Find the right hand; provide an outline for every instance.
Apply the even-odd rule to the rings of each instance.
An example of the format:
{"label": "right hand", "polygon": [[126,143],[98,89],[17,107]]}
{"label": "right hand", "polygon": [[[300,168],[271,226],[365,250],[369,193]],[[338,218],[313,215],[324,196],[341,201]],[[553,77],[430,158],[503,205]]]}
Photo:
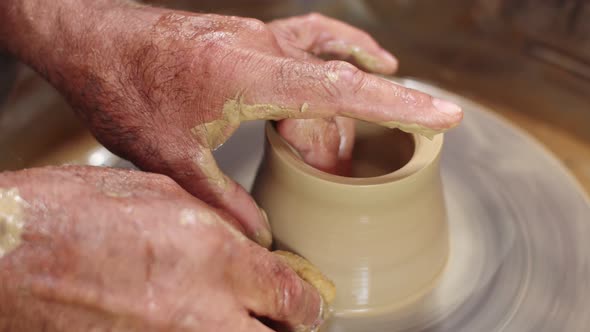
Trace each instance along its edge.
{"label": "right hand", "polygon": [[320,297],[313,287],[303,281],[280,259],[244,236],[240,224],[227,215],[210,207],[183,190],[167,176],[132,171],[87,167],[60,167],[0,173],[0,208],[3,194],[15,187],[23,201],[25,228],[20,245],[0,258],[0,331],[229,331],[272,332],[254,317],[261,317],[282,323],[291,328],[312,328],[320,323]]}

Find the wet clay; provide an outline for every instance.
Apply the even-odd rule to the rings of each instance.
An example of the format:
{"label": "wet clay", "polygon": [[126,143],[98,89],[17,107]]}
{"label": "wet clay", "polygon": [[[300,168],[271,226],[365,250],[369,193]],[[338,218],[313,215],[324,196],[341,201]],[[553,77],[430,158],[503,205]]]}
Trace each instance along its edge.
{"label": "wet clay", "polygon": [[[395,128],[411,134],[417,134],[432,140],[435,136],[453,128],[453,127],[446,128],[442,129],[434,129],[428,128],[418,124],[407,123],[403,123],[398,121],[381,121],[377,122],[372,122],[383,127],[392,129]],[[343,117],[344,116],[356,119],[360,121],[366,120],[360,118],[354,114],[343,113]]]}
{"label": "wet clay", "polygon": [[320,294],[325,304],[329,305],[333,303],[336,293],[336,289],[334,283],[323,274],[319,269],[303,258],[293,253],[280,250],[272,252],[282,259],[304,280],[316,288]]}
{"label": "wet clay", "polygon": [[24,209],[27,203],[19,196],[19,192],[17,188],[6,189],[0,188],[0,258],[2,257],[19,246],[21,242],[21,237],[24,227]]}
{"label": "wet clay", "polygon": [[[297,274],[303,280],[316,288],[322,299],[319,316],[319,321],[324,322],[330,315],[330,307],[334,300],[336,293],[336,289],[334,283],[323,274],[318,268],[302,257],[290,252],[279,250],[272,252],[276,255],[290,266]],[[309,327],[301,327],[295,331],[298,332],[303,332],[310,331]],[[310,330],[314,332],[318,330],[320,326],[316,326]]]}
{"label": "wet clay", "polygon": [[405,132],[418,134],[432,140],[434,136],[452,128],[441,130],[436,130],[432,129],[416,124],[412,124],[402,123],[394,121],[387,121],[385,122],[376,123],[387,128],[397,128]]}
{"label": "wet clay", "polygon": [[308,260],[334,282],[337,290],[332,307],[333,320],[385,315],[420,299],[435,287],[447,262],[449,248],[446,215],[439,169],[439,161],[443,140],[442,135],[437,135],[430,140],[420,135],[411,135],[365,122],[357,122],[357,141],[366,158],[366,163],[357,170],[356,177],[345,177],[325,173],[306,164],[280,136],[272,125],[267,125],[266,130],[268,143],[264,158],[251,192],[259,205],[266,210],[271,224],[276,248],[297,253]]}
{"label": "wet clay", "polygon": [[247,104],[243,102],[242,98],[229,99],[224,104],[222,114],[222,118],[198,125],[191,130],[194,135],[205,138],[207,147],[213,150],[217,148],[225,142],[238,127],[242,121],[257,120],[265,119],[268,120],[278,120],[293,117],[298,113],[305,113],[309,107],[308,103],[304,103],[297,109],[271,104]]}
{"label": "wet clay", "polygon": [[194,162],[196,165],[196,167],[200,169],[206,179],[212,184],[216,185],[222,189],[226,188],[228,184],[228,180],[219,168],[215,159],[211,151],[212,150],[204,149],[197,153],[197,154],[194,158]]}
{"label": "wet clay", "polygon": [[[357,64],[371,72],[380,72],[383,65],[381,60],[374,56],[369,53],[362,48],[358,46],[349,44],[345,42],[330,42],[330,52],[338,53],[343,55],[347,55]],[[327,60],[330,59],[329,55],[328,57],[323,57]]]}
{"label": "wet clay", "polygon": [[350,48],[350,54],[354,61],[359,64],[363,67],[372,72],[376,72],[379,71],[382,62],[378,59],[370,54],[359,47],[354,46]]}

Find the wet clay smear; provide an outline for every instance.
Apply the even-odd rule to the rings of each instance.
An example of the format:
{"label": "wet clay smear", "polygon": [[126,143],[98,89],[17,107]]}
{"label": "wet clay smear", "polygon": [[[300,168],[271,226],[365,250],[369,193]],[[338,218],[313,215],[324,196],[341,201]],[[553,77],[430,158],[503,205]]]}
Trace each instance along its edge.
{"label": "wet clay smear", "polygon": [[310,284],[317,289],[325,303],[330,306],[333,302],[336,294],[336,289],[334,283],[325,276],[320,270],[305,259],[293,253],[279,250],[272,252],[277,255],[287,263],[302,279]]}
{"label": "wet clay smear", "polygon": [[19,195],[18,188],[4,189],[0,188],[0,258],[20,245],[21,241],[21,237],[24,227],[24,209],[26,203]]}

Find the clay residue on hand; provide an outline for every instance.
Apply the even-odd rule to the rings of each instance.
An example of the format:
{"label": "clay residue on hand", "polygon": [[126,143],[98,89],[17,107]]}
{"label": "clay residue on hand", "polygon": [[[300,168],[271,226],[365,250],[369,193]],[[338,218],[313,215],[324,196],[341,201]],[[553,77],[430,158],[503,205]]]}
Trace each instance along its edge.
{"label": "clay residue on hand", "polygon": [[20,245],[22,240],[21,238],[24,228],[24,209],[27,204],[20,196],[17,188],[12,188],[8,189],[0,188],[0,258],[2,257],[16,248]]}
{"label": "clay residue on hand", "polygon": [[447,129],[438,130],[429,128],[421,125],[415,124],[411,124],[403,123],[395,121],[387,121],[383,122],[376,122],[376,124],[389,128],[397,128],[405,132],[410,133],[418,134],[432,140],[434,136],[443,132],[447,130]]}
{"label": "clay residue on hand", "polygon": [[442,129],[433,129],[419,124],[413,123],[406,123],[398,121],[372,121],[361,118],[358,115],[345,113],[341,115],[344,116],[376,124],[384,127],[391,128],[396,128],[408,133],[421,135],[427,138],[432,140],[435,135],[442,133],[454,127],[455,126],[451,127]]}
{"label": "clay residue on hand", "polygon": [[332,304],[335,298],[336,290],[334,283],[329,279],[316,267],[302,257],[293,253],[286,251],[278,250],[272,252],[282,259],[304,280],[316,288],[327,305]]}
{"label": "clay residue on hand", "polygon": [[298,109],[274,104],[248,104],[244,103],[242,97],[227,100],[224,104],[221,118],[195,126],[191,131],[195,136],[205,138],[207,147],[213,150],[217,148],[227,140],[239,126],[240,122],[254,120],[279,120],[292,117],[297,117],[297,114],[306,112],[309,107],[308,103],[303,103]]}
{"label": "clay residue on hand", "polygon": [[341,57],[345,56],[350,58],[359,66],[371,72],[381,72],[385,66],[382,60],[372,54],[358,45],[351,44],[347,42],[341,41],[332,41],[328,43],[327,48],[324,52],[331,54],[335,54]]}
{"label": "clay residue on hand", "polygon": [[372,72],[378,72],[382,66],[380,60],[370,54],[359,47],[352,46],[349,51],[351,56],[355,62],[364,68]]}
{"label": "clay residue on hand", "polygon": [[286,251],[278,250],[273,252],[273,254],[277,255],[295,271],[299,277],[317,289],[321,297],[322,302],[321,303],[319,316],[316,326],[307,327],[301,326],[296,329],[297,332],[306,332],[310,331],[314,332],[318,330],[322,322],[323,322],[329,317],[330,311],[330,306],[334,301],[336,294],[336,288],[333,282],[328,278],[316,267],[302,257],[293,253]]}
{"label": "clay residue on hand", "polygon": [[332,83],[336,83],[339,79],[338,73],[330,71],[331,72],[327,72],[326,77],[328,81]]}
{"label": "clay residue on hand", "polygon": [[132,194],[131,192],[121,191],[108,190],[104,190],[103,193],[107,196],[113,198],[127,198],[132,196]]}
{"label": "clay residue on hand", "polygon": [[207,180],[221,189],[225,189],[229,183],[226,177],[219,168],[211,151],[206,149],[199,151],[195,157],[194,162],[203,174],[203,175]]}

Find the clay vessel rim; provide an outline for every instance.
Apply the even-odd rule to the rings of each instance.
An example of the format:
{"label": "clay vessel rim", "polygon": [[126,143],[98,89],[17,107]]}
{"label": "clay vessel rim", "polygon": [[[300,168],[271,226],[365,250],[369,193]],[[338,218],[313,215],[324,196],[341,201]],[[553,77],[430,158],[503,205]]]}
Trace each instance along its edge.
{"label": "clay vessel rim", "polygon": [[410,161],[401,168],[390,173],[374,177],[355,178],[336,175],[324,172],[307,164],[299,157],[297,153],[280,135],[277,131],[272,121],[268,121],[265,126],[265,133],[269,143],[278,157],[288,166],[294,170],[300,176],[310,180],[328,182],[333,185],[363,187],[382,185],[410,181],[420,175],[421,171],[436,161],[439,157],[442,149],[444,138],[444,134],[439,134],[430,139],[418,134],[411,134],[414,141],[414,152]]}

